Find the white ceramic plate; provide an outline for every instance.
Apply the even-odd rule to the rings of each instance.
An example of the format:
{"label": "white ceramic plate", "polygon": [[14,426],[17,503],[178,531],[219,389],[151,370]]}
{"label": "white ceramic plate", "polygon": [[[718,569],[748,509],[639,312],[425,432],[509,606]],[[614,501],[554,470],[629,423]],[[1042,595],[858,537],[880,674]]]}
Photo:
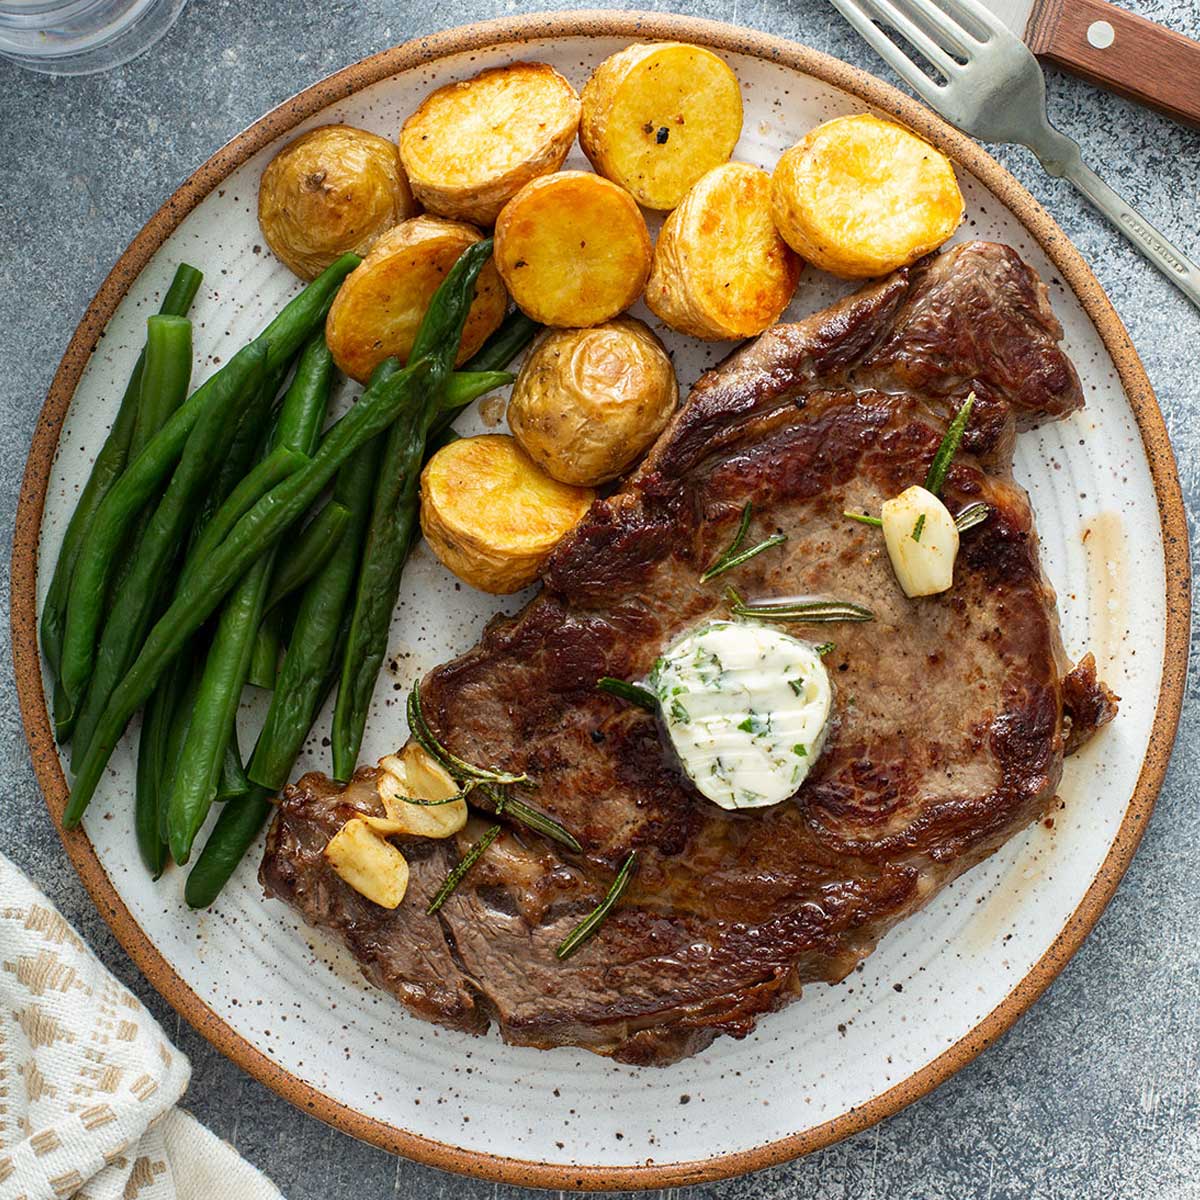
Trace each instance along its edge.
{"label": "white ceramic plate", "polygon": [[[735,157],[767,168],[818,121],[865,109],[863,94],[920,127],[958,156],[968,217],[958,237],[1008,241],[1045,277],[1086,391],[1086,410],[1019,439],[1015,473],[1034,498],[1046,569],[1059,592],[1065,645],[1073,658],[1090,649],[1122,701],[1119,719],[1067,766],[1054,820],[1030,829],[887,937],[867,963],[840,986],[817,985],[741,1043],[722,1037],[708,1051],[667,1069],[632,1069],[571,1049],[543,1052],[435,1029],[362,981],[353,961],[332,938],[310,931],[281,903],[264,901],[256,877],[258,854],[246,860],[212,911],[195,915],[184,906],[179,870],[153,885],[139,863],[132,829],[134,757],[125,741],[86,818],[86,836],[67,839],[72,855],[122,938],[157,985],[224,1049],[290,1097],[353,1132],[439,1165],[505,1179],[562,1186],[666,1185],[753,1168],[828,1142],[896,1109],[966,1061],[1041,991],[1099,913],[1136,843],[1173,736],[1179,682],[1164,685],[1164,650],[1186,625],[1186,565],[1162,531],[1182,518],[1161,420],[1122,330],[1077,257],[1037,207],[990,159],[890,90],[820,56],[729,28],[679,19],[588,14],[451,33],[429,49],[405,47],[345,73],[349,81],[292,103],[305,117],[289,131],[288,105],[208,165],[178,207],[204,196],[172,230],[175,212],[155,219],[99,313],[130,283],[77,384],[50,469],[30,463],[46,492],[37,550],[39,607],[66,521],[175,263],[187,259],[206,273],[194,310],[199,379],[250,337],[299,286],[265,248],[254,214],[259,174],[280,143],[300,129],[337,120],[392,136],[431,87],[519,57],[547,60],[580,87],[596,63],[637,37],[683,36],[719,46],[742,81],[747,117]],[[469,647],[494,611],[516,607],[458,585],[422,545],[409,564],[362,756],[369,761],[398,747],[407,736],[401,699],[412,678]],[[61,776],[48,754],[43,701],[23,682],[26,717],[52,808],[60,816]],[[684,388],[727,351],[666,332]],[[811,313],[848,289],[833,278],[808,270],[789,314]],[[325,714],[298,770],[327,767]],[[485,404],[469,421],[471,432],[492,427],[503,408]],[[32,634],[20,626],[31,596],[16,617],[27,679]],[[36,496],[27,496],[23,520],[36,536]],[[566,165],[588,166],[577,148]],[[227,162],[244,159],[217,185]],[[1092,315],[1064,277],[1082,289]]]}

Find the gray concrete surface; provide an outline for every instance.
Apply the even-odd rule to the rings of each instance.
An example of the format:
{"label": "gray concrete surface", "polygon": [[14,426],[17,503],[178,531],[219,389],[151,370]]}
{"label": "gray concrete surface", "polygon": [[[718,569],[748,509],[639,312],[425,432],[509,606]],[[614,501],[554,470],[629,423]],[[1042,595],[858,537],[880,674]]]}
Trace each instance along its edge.
{"label": "gray concrete surface", "polygon": [[[741,1179],[673,1193],[673,1200],[734,1200],[768,1196],[799,1200],[1030,1200],[1053,1197],[1160,1200],[1200,1197],[1200,822],[1196,802],[1200,760],[1198,683],[1194,672],[1173,765],[1150,829],[1123,886],[1088,942],[1045,996],[1009,1035],[931,1096],[882,1125],[798,1163]],[[341,3],[330,0],[192,0],[179,25],[152,53],[104,77],[55,81],[0,65],[0,522],[10,532],[21,472],[37,413],[57,360],[88,300],[123,247],[168,192],[211,152],[263,111],[335,68],[407,38],[468,20],[554,5],[503,0]],[[511,1200],[524,1192],[445,1175],[368,1148],[296,1111],[220,1057],[142,982],[79,885],[45,814],[17,715],[5,618],[0,659],[0,745],[5,783],[0,848],[27,870],[190,1055],[196,1072],[187,1101],[194,1112],[276,1180],[290,1200],[375,1200],[382,1197]],[[1200,506],[1200,437],[1194,415],[1200,402],[1200,317],[1065,185],[1048,179],[1024,150],[1003,150],[999,156],[1064,225],[1109,291],[1145,362],[1172,430],[1188,504]],[[1052,116],[1085,144],[1088,157],[1171,236],[1200,257],[1200,135],[1061,75],[1051,75]],[[641,0],[637,7],[671,9],[725,19],[797,39],[882,74],[881,67],[823,0]],[[1200,38],[1197,0],[1122,0],[1124,5]],[[1,602],[8,607],[7,554]]]}

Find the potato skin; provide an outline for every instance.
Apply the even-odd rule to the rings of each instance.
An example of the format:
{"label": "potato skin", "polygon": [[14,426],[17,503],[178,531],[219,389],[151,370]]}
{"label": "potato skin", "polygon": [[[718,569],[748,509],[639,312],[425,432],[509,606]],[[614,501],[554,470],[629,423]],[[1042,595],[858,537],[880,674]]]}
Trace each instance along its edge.
{"label": "potato skin", "polygon": [[429,212],[486,226],[493,224],[505,203],[530,180],[559,170],[577,133],[580,111],[580,99],[569,81],[545,63],[522,62],[483,71],[471,79],[443,86],[427,97],[402,128],[399,140],[400,155],[414,192]]}
{"label": "potato skin", "polygon": [[297,276],[310,281],[344,252],[365,254],[380,235],[417,211],[395,144],[373,133],[343,125],[327,125],[306,132],[283,148],[268,164],[261,177],[258,200],[258,217],[265,239],[272,250]]}
{"label": "potato skin", "polygon": [[951,161],[908,129],[866,113],[827,120],[781,156],[772,178],[772,214],[782,236],[806,261],[844,278],[868,278],[883,275],[920,258],[946,241],[962,221],[964,204]]}
{"label": "potato skin", "polygon": [[803,265],[780,236],[771,215],[771,179],[765,172],[746,164],[728,163],[714,168],[701,178],[664,223],[657,241],[645,299],[651,311],[673,329],[706,340],[742,339],[759,334],[777,320],[792,298]]}
{"label": "potato skin", "polygon": [[427,463],[420,479],[422,533],[436,556],[456,577],[488,593],[509,594],[532,584],[555,545],[584,516],[595,496],[590,489],[572,487],[549,478],[510,436],[489,434],[455,440],[438,451]]}
{"label": "potato skin", "polygon": [[607,59],[595,71],[583,89],[580,144],[597,171],[628,189],[642,206],[667,212],[677,206],[691,186],[707,171],[730,157],[741,133],[743,110],[738,80],[724,60],[705,48],[683,43],[634,44]]}
{"label": "potato skin", "polygon": [[532,180],[503,208],[495,228],[495,264],[518,306],[533,319],[550,326],[570,328],[596,325],[618,315],[641,295],[650,269],[651,243],[643,215],[630,193],[608,180],[585,171],[566,171]]}
{"label": "potato skin", "polygon": [[553,478],[567,484],[593,486],[616,478],[635,462],[661,432],[678,403],[678,387],[673,366],[662,343],[642,321],[623,316],[591,329],[552,330],[528,356],[514,385],[508,411],[509,426],[525,451]]}
{"label": "potato skin", "polygon": [[[457,258],[483,235],[470,225],[425,215],[404,222],[379,239],[362,263],[346,278],[333,303],[326,322],[326,339],[338,368],[364,384],[378,364],[391,355],[406,361],[430,298]],[[508,298],[493,261],[489,261],[480,272],[457,358],[459,364],[472,355],[503,320]]]}

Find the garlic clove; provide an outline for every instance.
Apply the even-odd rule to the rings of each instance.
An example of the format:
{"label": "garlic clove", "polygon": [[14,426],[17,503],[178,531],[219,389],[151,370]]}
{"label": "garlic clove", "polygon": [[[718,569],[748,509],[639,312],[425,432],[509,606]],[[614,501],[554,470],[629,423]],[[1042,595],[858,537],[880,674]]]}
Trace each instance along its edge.
{"label": "garlic clove", "polygon": [[959,546],[959,534],[952,516],[939,498],[923,487],[913,485],[897,496],[884,502],[881,507],[882,532],[896,577],[906,595],[912,598],[937,594],[948,590],[953,584],[954,565]]}

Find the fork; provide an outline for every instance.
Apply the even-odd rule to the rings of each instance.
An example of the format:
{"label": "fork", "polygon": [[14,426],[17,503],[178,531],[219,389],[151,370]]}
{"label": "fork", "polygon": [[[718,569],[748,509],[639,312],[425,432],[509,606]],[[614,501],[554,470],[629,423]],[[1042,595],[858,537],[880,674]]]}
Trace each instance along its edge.
{"label": "fork", "polygon": [[[892,68],[927,103],[964,132],[983,141],[1023,144],[1033,152],[1050,175],[1067,179],[1107,217],[1134,246],[1200,308],[1200,268],[1083,162],[1079,144],[1052,126],[1047,116],[1045,80],[1040,64],[1024,43],[978,0],[830,0],[838,10]],[[901,36],[916,53],[911,55],[888,36],[889,27]],[[938,75],[934,79],[922,68],[916,54]]]}

